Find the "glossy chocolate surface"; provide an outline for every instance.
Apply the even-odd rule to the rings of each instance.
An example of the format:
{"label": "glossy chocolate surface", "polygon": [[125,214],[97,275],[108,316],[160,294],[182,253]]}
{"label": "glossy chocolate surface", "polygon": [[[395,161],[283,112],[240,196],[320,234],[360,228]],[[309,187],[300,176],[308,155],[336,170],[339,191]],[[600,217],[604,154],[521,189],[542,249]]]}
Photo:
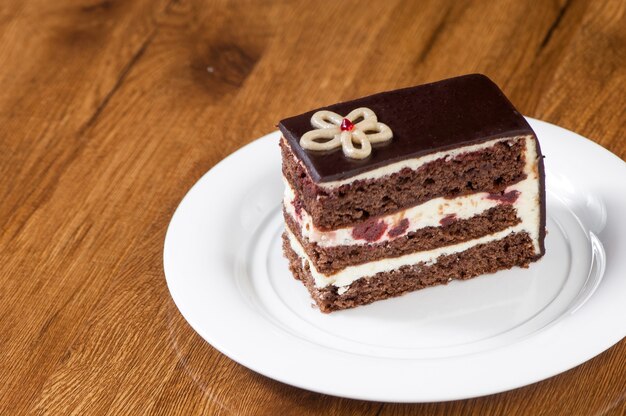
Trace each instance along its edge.
{"label": "glossy chocolate surface", "polygon": [[[391,163],[457,147],[474,144],[500,137],[534,134],[524,118],[490,79],[480,74],[471,74],[424,85],[381,93],[316,109],[300,115],[282,120],[278,125],[296,155],[304,162],[314,182],[327,182],[347,178]],[[304,150],[299,144],[300,136],[313,129],[310,122],[312,114],[320,110],[331,110],[343,116],[358,107],[367,107],[374,111],[379,121],[388,125],[393,133],[393,139],[384,145],[373,145],[372,154],[365,159],[359,160],[346,158],[341,149],[325,152]]]}

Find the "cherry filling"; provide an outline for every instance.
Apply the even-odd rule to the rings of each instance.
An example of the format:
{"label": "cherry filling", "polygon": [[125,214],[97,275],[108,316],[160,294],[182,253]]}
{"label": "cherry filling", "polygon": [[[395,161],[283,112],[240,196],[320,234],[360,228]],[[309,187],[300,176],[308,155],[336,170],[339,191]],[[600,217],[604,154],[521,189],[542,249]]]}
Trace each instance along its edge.
{"label": "cherry filling", "polygon": [[506,204],[513,204],[518,198],[520,194],[520,192],[516,190],[511,190],[511,191],[500,194],[489,194],[487,198],[493,200]]}
{"label": "cherry filling", "polygon": [[294,199],[292,202],[294,209],[296,215],[299,220],[302,220],[302,211],[303,205],[300,199]]}
{"label": "cherry filling", "polygon": [[403,218],[398,224],[388,231],[388,236],[392,238],[394,238],[404,234],[407,230],[409,226],[409,221],[407,218]]}
{"label": "cherry filling", "polygon": [[343,119],[340,126],[340,130],[343,131],[351,131],[354,129],[354,125],[349,119],[345,118],[343,118]]}
{"label": "cherry filling", "polygon": [[365,240],[369,242],[374,242],[381,238],[385,232],[388,226],[384,221],[375,219],[370,219],[358,225],[352,230],[352,234],[353,238]]}
{"label": "cherry filling", "polygon": [[445,216],[439,221],[442,226],[447,226],[455,222],[457,217],[456,214],[449,214]]}

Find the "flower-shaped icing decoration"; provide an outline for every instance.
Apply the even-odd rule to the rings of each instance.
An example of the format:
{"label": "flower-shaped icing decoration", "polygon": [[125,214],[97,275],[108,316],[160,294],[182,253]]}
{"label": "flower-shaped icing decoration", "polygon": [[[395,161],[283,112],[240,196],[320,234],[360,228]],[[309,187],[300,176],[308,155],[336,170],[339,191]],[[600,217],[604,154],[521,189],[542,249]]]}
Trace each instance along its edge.
{"label": "flower-shaped icing decoration", "polygon": [[[391,129],[385,124],[378,122],[376,115],[372,110],[362,107],[354,110],[344,117],[333,112],[324,110],[314,113],[311,119],[312,126],[318,128],[304,134],[300,140],[300,145],[306,150],[330,150],[341,147],[345,156],[349,158],[363,159],[369,156],[372,150],[371,144],[384,142],[390,140],[393,136]],[[353,122],[362,118],[357,124]],[[355,147],[356,142],[360,147]]]}

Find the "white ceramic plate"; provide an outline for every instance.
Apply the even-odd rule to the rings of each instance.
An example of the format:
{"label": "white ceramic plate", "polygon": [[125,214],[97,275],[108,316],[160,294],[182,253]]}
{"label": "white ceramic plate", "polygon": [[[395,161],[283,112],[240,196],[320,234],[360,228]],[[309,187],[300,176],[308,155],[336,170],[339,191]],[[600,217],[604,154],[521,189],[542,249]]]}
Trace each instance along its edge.
{"label": "white ceramic plate", "polygon": [[613,154],[581,136],[545,122],[528,119],[539,138],[546,159],[547,195],[547,255],[528,269],[516,269],[431,288],[346,311],[323,314],[311,306],[312,302],[304,286],[291,276],[281,252],[280,235],[283,229],[280,205],[283,189],[277,132],[258,139],[223,160],[200,179],[186,195],[171,220],[164,244],[164,270],[171,294],[182,315],[201,336],[225,355],[253,370],[277,380],[317,392],[358,399],[399,402],[441,401],[468,398],[504,391],[545,379],[585,362],[621,340],[626,333],[626,164]]}

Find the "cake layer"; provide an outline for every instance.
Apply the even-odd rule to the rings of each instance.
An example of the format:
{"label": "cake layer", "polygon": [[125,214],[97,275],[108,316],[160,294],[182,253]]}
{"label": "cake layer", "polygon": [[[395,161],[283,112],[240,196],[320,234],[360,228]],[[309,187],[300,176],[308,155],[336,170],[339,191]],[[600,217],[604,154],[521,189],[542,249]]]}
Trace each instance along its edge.
{"label": "cake layer", "polygon": [[292,216],[284,211],[284,216],[286,224],[291,233],[296,237],[315,269],[324,274],[333,274],[348,267],[386,258],[397,257],[420,251],[426,251],[474,239],[501,231],[521,223],[516,214],[516,209],[511,204],[499,204],[475,216],[465,219],[453,220],[437,226],[427,226],[411,232],[400,237],[373,244],[355,245],[322,246],[309,240],[300,233],[300,228]]}
{"label": "cake layer", "polygon": [[[534,134],[524,118],[513,106],[496,85],[483,74],[471,74],[424,85],[381,93],[317,109],[279,121],[279,128],[300,161],[306,165],[313,181],[318,184],[346,179],[399,161],[418,158],[429,154],[475,144],[498,138]],[[301,137],[312,130],[311,117],[320,110],[332,111],[345,118],[351,111],[365,106],[377,116],[377,120],[387,125],[393,133],[393,138],[384,145],[376,145],[370,156],[365,159],[357,160],[346,158],[340,150],[331,152],[305,150],[300,145]]]}
{"label": "cake layer", "polygon": [[[310,216],[314,225],[321,230],[331,230],[352,225],[370,218],[390,214],[435,198],[452,198],[477,192],[498,193],[525,178],[526,149],[530,141],[534,150],[534,136],[522,136],[505,139],[500,139],[487,143],[480,150],[470,149],[455,149],[453,153],[441,153],[438,158],[422,164],[415,170],[405,167],[399,171],[377,179],[359,179],[335,188],[324,188],[314,182],[302,163],[297,160],[286,142],[280,141],[283,154],[283,174],[294,191],[301,205]],[[536,152],[528,155],[535,164],[537,157]],[[414,164],[422,162],[415,159]]]}
{"label": "cake layer", "polygon": [[352,245],[364,245],[372,243],[381,243],[403,237],[422,228],[439,226],[459,220],[471,218],[501,204],[513,204],[520,212],[520,216],[536,215],[536,204],[538,183],[532,172],[528,178],[505,189],[502,193],[494,194],[480,192],[451,199],[445,198],[436,198],[419,205],[412,207],[387,215],[371,218],[356,225],[330,230],[319,229],[313,222],[311,216],[302,205],[289,183],[285,180],[285,188],[283,200],[284,211],[291,216],[297,226],[291,228],[297,231],[309,242],[322,247],[330,247]]}
{"label": "cake layer", "polygon": [[325,313],[371,303],[375,301],[398,296],[408,292],[439,284],[446,284],[453,279],[468,279],[483,274],[491,273],[516,266],[526,267],[536,258],[531,237],[525,232],[510,233],[503,238],[480,244],[456,253],[444,254],[437,257],[435,262],[431,264],[424,262],[383,271],[357,279],[348,287],[338,287],[334,285],[319,287],[309,265],[294,249],[287,233],[283,234],[283,251],[289,262],[290,269],[295,278],[303,282],[321,311]]}
{"label": "cake layer", "polygon": [[[293,248],[311,267],[311,272],[320,287],[328,285],[344,286],[361,277],[420,262],[431,262],[440,255],[456,253],[470,248],[474,245],[481,244],[504,237],[511,232],[526,232],[531,238],[534,255],[538,258],[543,254],[542,217],[540,198],[541,185],[539,177],[535,137],[527,137],[524,144],[523,171],[525,179],[513,185],[500,194],[478,193],[448,200],[433,200],[391,215],[363,221],[351,229],[351,240],[344,229],[328,231],[319,230],[313,222],[307,222],[309,215],[305,208],[299,205],[298,193],[287,184],[284,203],[288,225],[287,232]],[[411,225],[416,238],[409,238],[407,234],[401,237],[404,230],[395,233],[396,226],[387,231],[389,225],[402,223],[407,212],[416,217],[404,222],[407,227]],[[316,237],[331,239],[338,237],[335,243],[323,246],[315,241]],[[509,206],[514,210],[507,212],[487,212],[496,206],[502,207]],[[357,241],[365,238],[367,245]],[[467,238],[460,237],[464,232]]]}
{"label": "cake layer", "polygon": [[285,231],[291,247],[301,258],[303,262],[309,265],[310,271],[318,287],[335,286],[339,287],[351,285],[355,281],[362,277],[370,276],[382,272],[388,272],[406,266],[420,263],[431,264],[435,263],[438,257],[459,253],[479,245],[488,243],[502,239],[513,233],[523,233],[528,234],[531,242],[531,253],[534,258],[538,258],[542,255],[536,247],[536,240],[523,222],[517,225],[495,233],[478,238],[455,244],[424,251],[415,252],[397,257],[384,258],[357,265],[350,266],[331,274],[321,273],[315,266],[298,240],[287,227]]}

